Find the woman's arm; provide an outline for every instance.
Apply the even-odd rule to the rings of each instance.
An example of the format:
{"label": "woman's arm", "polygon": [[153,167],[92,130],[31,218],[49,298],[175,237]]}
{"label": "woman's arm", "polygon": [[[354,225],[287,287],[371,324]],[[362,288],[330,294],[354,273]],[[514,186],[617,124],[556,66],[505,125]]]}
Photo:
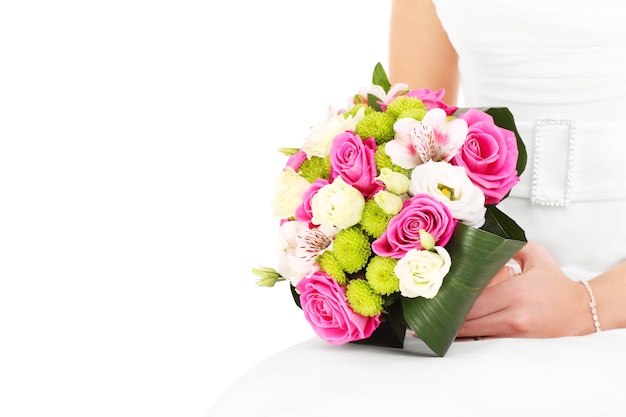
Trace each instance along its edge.
{"label": "woman's arm", "polygon": [[449,105],[457,105],[459,84],[458,57],[445,32],[436,14],[435,8],[431,0],[392,0],[389,42],[389,76],[392,84],[400,82],[407,83],[411,89],[430,88],[434,90],[445,89],[444,101]]}
{"label": "woman's arm", "polygon": [[606,330],[618,328],[626,328],[626,261],[600,275],[589,282],[596,300],[599,321],[602,329]]}

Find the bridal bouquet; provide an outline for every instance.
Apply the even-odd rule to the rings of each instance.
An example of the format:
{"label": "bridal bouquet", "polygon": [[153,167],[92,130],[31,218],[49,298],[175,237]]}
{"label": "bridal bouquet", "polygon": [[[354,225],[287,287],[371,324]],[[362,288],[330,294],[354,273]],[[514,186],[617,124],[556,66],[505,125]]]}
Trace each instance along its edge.
{"label": "bridal bouquet", "polygon": [[477,297],[493,276],[526,242],[524,231],[496,206],[517,183],[526,163],[525,149],[517,132],[512,115],[506,108],[464,109],[448,106],[442,101],[443,91],[409,90],[405,84],[391,85],[382,66],[378,64],[374,70],[371,88],[363,89],[350,99],[346,108],[336,111],[331,109],[327,118],[313,127],[301,147],[280,150],[289,157],[275,182],[273,213],[279,220],[277,269],[266,267],[253,268],[260,286],[272,286],[279,281],[288,281],[295,301],[317,335],[333,345],[355,342],[402,348],[408,327],[437,355],[444,356]]}

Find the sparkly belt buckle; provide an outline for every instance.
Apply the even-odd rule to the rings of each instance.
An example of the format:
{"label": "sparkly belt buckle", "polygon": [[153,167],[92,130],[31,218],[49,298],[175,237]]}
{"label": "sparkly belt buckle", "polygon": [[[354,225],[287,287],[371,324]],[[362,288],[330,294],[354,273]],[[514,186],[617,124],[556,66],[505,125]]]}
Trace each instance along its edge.
{"label": "sparkly belt buckle", "polygon": [[573,176],[576,125],[574,121],[567,119],[555,119],[547,118],[536,120],[534,140],[534,153],[532,163],[531,192],[530,198],[531,203],[544,206],[564,207],[569,205]]}

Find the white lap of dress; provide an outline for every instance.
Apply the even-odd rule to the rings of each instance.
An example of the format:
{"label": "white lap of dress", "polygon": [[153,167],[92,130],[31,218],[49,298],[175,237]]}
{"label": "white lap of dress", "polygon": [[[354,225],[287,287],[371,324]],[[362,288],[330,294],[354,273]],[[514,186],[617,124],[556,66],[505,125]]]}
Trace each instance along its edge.
{"label": "white lap of dress", "polygon": [[525,230],[529,239],[545,244],[572,278],[589,278],[626,258],[626,175],[622,155],[626,153],[626,122],[621,115],[626,98],[626,3],[612,0],[589,1],[585,0],[483,0],[473,1],[435,0],[437,12],[459,57],[465,106],[506,106],[512,111],[528,153],[528,164],[519,184],[512,190],[511,197],[500,205],[501,209],[517,221]]}

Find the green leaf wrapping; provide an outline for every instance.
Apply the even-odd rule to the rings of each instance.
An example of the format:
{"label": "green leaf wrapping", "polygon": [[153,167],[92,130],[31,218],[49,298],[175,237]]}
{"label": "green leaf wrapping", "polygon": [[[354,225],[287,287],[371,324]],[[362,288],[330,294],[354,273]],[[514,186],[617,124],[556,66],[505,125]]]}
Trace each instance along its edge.
{"label": "green leaf wrapping", "polygon": [[452,260],[452,265],[437,295],[432,299],[402,297],[401,301],[405,322],[427,346],[438,356],[444,356],[457,335],[460,328],[475,301],[494,275],[524,246],[526,242],[523,230],[512,220],[493,206],[489,206],[486,227],[492,230],[476,229],[459,223],[451,239],[446,246]]}
{"label": "green leaf wrapping", "polygon": [[406,326],[402,314],[402,307],[399,301],[390,306],[386,315],[386,318],[369,338],[352,342],[356,344],[362,344],[394,348],[403,348],[406,334]]}

